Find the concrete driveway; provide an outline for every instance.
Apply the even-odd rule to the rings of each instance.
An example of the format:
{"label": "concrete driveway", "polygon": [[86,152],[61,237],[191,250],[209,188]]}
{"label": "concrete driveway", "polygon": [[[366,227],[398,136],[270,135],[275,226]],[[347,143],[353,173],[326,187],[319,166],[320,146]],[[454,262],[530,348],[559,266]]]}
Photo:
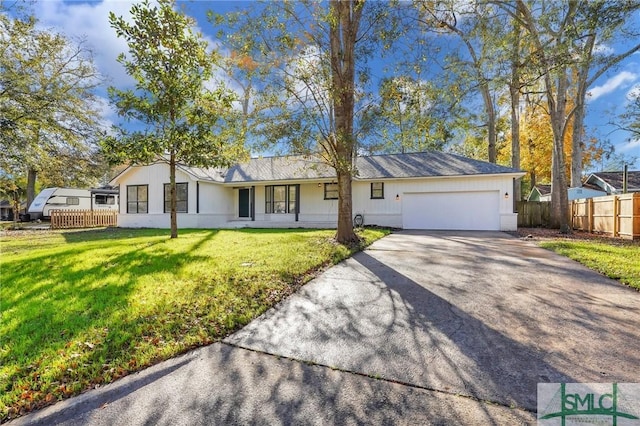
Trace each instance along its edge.
{"label": "concrete driveway", "polygon": [[537,382],[640,382],[640,294],[562,257],[502,233],[482,232],[402,232],[391,235],[322,274],[280,305],[224,341],[155,366],[140,373],[19,420],[16,424],[477,424],[526,424],[535,422]]}
{"label": "concrete driveway", "polygon": [[536,410],[536,387],[538,382],[640,382],[640,293],[591,271],[575,262],[502,233],[478,232],[399,232],[378,241],[368,249],[328,271],[282,305],[224,341],[234,345],[428,389],[472,397],[506,406]]}

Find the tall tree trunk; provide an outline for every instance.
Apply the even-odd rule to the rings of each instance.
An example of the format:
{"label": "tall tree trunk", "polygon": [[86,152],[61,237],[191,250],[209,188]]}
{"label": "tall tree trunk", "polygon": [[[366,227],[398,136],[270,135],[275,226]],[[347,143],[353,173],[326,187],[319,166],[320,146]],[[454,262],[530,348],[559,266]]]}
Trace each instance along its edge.
{"label": "tall tree trunk", "polygon": [[329,35],[331,72],[332,98],[334,109],[335,134],[329,137],[329,143],[332,147],[329,154],[337,174],[339,198],[338,207],[338,226],[336,237],[337,241],[343,244],[352,244],[358,240],[353,228],[352,205],[352,187],[353,159],[356,144],[353,132],[355,73],[355,46],[360,18],[364,1],[348,1],[332,0],[330,3],[331,19]]}
{"label": "tall tree trunk", "polygon": [[557,228],[563,233],[569,233],[571,230],[569,223],[568,189],[566,171],[566,162],[564,150],[564,139],[567,121],[565,112],[567,100],[568,78],[565,72],[560,72],[557,78],[556,97],[553,97],[552,85],[550,76],[546,76],[547,88],[547,95],[553,133],[552,168],[552,183],[550,224],[552,228]]}
{"label": "tall tree trunk", "polygon": [[566,164],[563,146],[563,140],[557,141],[554,135],[554,146],[552,156],[552,181],[550,225],[553,228],[559,229],[561,233],[569,233],[571,230],[569,223],[569,216],[568,189],[565,164]]}
{"label": "tall tree trunk", "polygon": [[344,244],[349,244],[358,240],[353,230],[352,199],[352,176],[350,172],[340,172],[337,176],[339,193],[338,206],[338,219],[336,240]]}
{"label": "tall tree trunk", "polygon": [[[514,41],[512,48],[511,65],[511,78],[509,86],[511,101],[511,167],[519,170],[521,166],[520,141],[520,66],[519,62],[520,52],[521,27],[515,19],[513,23]],[[514,196],[516,201],[520,201],[522,197],[521,185],[516,184],[514,190]]]}
{"label": "tall tree trunk", "polygon": [[[517,11],[532,38],[538,52],[537,57],[540,64],[540,70],[543,74],[548,109],[550,116],[553,135],[552,168],[551,212],[550,223],[552,228],[560,228],[560,232],[570,233],[568,191],[564,150],[564,138],[567,126],[567,96],[569,81],[567,73],[569,69],[569,64],[556,64],[554,58],[549,56],[552,53],[560,57],[565,57],[569,56],[564,38],[569,30],[566,28],[574,21],[578,1],[569,1],[561,28],[555,30],[552,40],[543,41],[536,24],[537,20],[523,0],[516,0]],[[556,45],[556,49],[551,48]]]}
{"label": "tall tree trunk", "polygon": [[584,96],[581,97],[579,93],[576,99],[576,108],[574,112],[573,130],[572,139],[571,166],[571,187],[582,187],[583,155],[583,151],[585,146],[584,139],[584,112],[585,114]]}
{"label": "tall tree trunk", "polygon": [[488,139],[488,160],[492,163],[496,164],[497,158],[496,144],[497,142],[497,131],[496,114],[495,109],[489,87],[488,83],[483,83],[481,86],[481,91],[485,106],[485,111],[487,115]]}
{"label": "tall tree trunk", "polygon": [[176,161],[175,152],[171,152],[169,165],[170,169],[170,216],[171,238],[178,238],[177,223],[177,216],[176,209],[177,211],[176,192]]}
{"label": "tall tree trunk", "polygon": [[593,49],[595,45],[595,34],[591,34],[587,38],[584,49],[582,61],[577,67],[577,83],[573,122],[572,146],[571,157],[571,187],[582,187],[583,153],[585,146],[584,139],[585,135],[584,126],[584,120],[586,104],[585,102],[588,85],[588,77],[592,56]]}
{"label": "tall tree trunk", "polygon": [[26,190],[27,206],[27,210],[35,198],[36,194],[35,193],[35,187],[37,176],[37,171],[33,167],[29,167],[27,171],[27,185]]}

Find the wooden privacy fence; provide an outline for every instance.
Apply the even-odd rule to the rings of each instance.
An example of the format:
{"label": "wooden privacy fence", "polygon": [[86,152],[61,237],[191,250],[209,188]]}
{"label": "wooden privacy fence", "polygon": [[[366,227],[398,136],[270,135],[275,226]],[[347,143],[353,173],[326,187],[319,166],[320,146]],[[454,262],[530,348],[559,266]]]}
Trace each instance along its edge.
{"label": "wooden privacy fence", "polygon": [[528,201],[517,201],[518,223],[518,227],[547,227],[550,223],[550,202]]}
{"label": "wooden privacy fence", "polygon": [[572,225],[574,229],[592,232],[600,232],[610,234],[615,237],[619,237],[627,239],[640,239],[640,193],[630,193],[628,194],[616,195],[586,199],[574,200],[572,203]]}
{"label": "wooden privacy fence", "polygon": [[51,210],[51,229],[58,229],[83,228],[98,227],[117,226],[117,218],[118,212],[113,210]]}

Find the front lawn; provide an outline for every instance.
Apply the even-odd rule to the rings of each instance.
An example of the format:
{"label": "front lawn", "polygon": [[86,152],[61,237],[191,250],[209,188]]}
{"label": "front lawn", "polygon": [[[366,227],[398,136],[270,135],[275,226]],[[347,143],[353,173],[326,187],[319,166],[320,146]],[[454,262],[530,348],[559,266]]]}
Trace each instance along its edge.
{"label": "front lawn", "polygon": [[[319,269],[348,257],[354,251],[333,242],[331,230],[181,230],[179,239],[170,240],[166,230],[143,230],[111,229],[107,230],[72,232],[16,232],[0,237],[0,319],[0,420],[6,420],[30,410],[108,382],[197,346],[209,344],[238,329],[294,291]],[[385,235],[386,231],[367,229],[359,233],[366,245]]]}
{"label": "front lawn", "polygon": [[615,279],[636,289],[640,290],[640,243],[631,241],[599,239],[581,240],[555,239],[540,242],[541,246],[577,261],[611,278]]}

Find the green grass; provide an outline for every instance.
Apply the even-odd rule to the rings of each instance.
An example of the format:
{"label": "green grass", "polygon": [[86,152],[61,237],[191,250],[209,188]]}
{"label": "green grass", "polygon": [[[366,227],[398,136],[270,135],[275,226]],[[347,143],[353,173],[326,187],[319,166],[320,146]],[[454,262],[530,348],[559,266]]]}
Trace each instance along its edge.
{"label": "green grass", "polygon": [[595,240],[554,240],[541,242],[541,246],[577,261],[588,267],[640,291],[640,243],[627,241]]}
{"label": "green grass", "polygon": [[[356,250],[335,243],[332,238],[336,231],[313,230],[181,230],[178,239],[170,240],[166,230],[110,230],[74,232],[26,232],[0,237],[0,274],[0,419],[4,420],[115,379],[198,346],[216,341],[241,327],[295,290],[321,268],[350,256]],[[359,232],[364,246],[385,235],[387,231],[368,229]]]}

